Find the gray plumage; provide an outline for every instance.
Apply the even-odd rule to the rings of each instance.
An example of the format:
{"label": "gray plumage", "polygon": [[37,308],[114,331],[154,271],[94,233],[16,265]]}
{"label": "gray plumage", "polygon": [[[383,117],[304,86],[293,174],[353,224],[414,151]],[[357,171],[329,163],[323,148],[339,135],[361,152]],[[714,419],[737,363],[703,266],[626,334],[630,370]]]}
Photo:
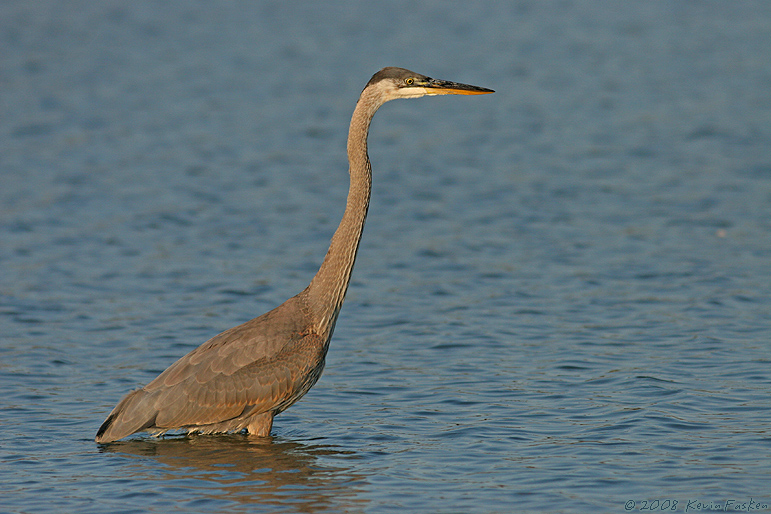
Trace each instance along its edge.
{"label": "gray plumage", "polygon": [[143,388],[131,392],[119,402],[98,430],[95,441],[104,443],[117,440],[139,431],[147,431],[158,434],[175,429],[201,433],[234,432],[244,430],[256,436],[269,436],[275,416],[300,399],[319,380],[335,324],[347,290],[368,209],[371,187],[371,167],[367,152],[367,136],[372,117],[382,104],[392,99],[441,94],[487,94],[493,90],[429,78],[401,68],[384,68],[374,75],[362,92],[351,119],[347,148],[349,161],[350,187],[345,211],[321,267],[307,288],[268,313],[221,333],[181,358]]}

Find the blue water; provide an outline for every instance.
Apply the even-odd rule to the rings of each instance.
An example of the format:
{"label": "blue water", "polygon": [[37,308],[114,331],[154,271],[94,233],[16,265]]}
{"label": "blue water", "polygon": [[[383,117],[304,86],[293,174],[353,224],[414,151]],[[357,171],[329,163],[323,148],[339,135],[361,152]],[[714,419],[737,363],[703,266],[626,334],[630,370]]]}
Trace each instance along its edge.
{"label": "blue water", "polygon": [[[0,8],[0,512],[640,512],[770,508],[771,459],[771,4],[764,2],[327,2],[300,6],[285,2],[5,2]],[[241,436],[154,438],[143,435],[103,447],[92,442],[96,429],[121,397],[218,332],[262,313],[304,288],[318,267],[344,207],[347,183],[344,137],[356,97],[373,72],[386,64],[497,90],[493,96],[432,98],[388,104],[376,115],[370,139],[375,188],[360,255],[321,380],[304,399],[276,419],[272,441],[254,441]]]}

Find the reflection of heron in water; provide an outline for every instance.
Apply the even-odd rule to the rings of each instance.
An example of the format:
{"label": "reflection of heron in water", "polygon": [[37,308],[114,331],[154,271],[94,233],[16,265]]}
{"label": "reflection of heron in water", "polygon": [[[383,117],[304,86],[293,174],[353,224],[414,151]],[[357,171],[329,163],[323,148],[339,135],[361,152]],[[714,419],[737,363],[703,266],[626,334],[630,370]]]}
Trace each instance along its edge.
{"label": "reflection of heron in water", "polygon": [[219,334],[177,361],[146,386],[127,395],[113,410],[97,432],[96,442],[110,442],[139,431],[161,433],[173,429],[183,429],[190,432],[213,433],[247,430],[250,435],[269,436],[274,416],[291,406],[313,386],[321,375],[329,343],[348,286],[367,212],[371,188],[371,167],[367,151],[367,137],[372,117],[381,105],[390,100],[444,94],[484,94],[494,92],[484,88],[434,79],[399,68],[384,68],[374,75],[361,93],[351,120],[348,139],[350,185],[346,208],[321,267],[306,289],[266,314]]}
{"label": "reflection of heron in water", "polygon": [[[131,464],[121,466],[120,480],[129,480],[130,489],[167,490],[171,488],[178,504],[184,508],[185,501],[213,501],[231,504],[258,505],[279,511],[291,505],[298,507],[298,512],[357,512],[363,502],[356,485],[364,482],[366,478],[353,471],[349,459],[360,457],[339,447],[322,444],[304,444],[293,441],[258,438],[246,438],[234,435],[211,436],[171,438],[163,441],[146,438],[133,439],[100,446],[100,451],[129,460]],[[145,508],[153,507],[152,498],[148,498]],[[153,485],[143,485],[150,479]]]}

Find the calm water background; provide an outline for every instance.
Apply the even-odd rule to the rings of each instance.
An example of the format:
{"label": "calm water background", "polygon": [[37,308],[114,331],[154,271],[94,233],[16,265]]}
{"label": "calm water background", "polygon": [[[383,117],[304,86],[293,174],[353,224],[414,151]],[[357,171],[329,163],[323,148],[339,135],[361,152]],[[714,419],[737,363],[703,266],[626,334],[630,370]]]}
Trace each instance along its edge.
{"label": "calm water background", "polygon": [[[318,2],[5,2],[0,10],[0,512],[621,512],[650,507],[683,512],[692,500],[713,508],[729,501],[771,504],[771,378],[771,2]],[[305,286],[316,270],[342,213],[347,187],[345,138],[352,105],[371,74],[387,64],[498,90],[492,96],[439,98],[389,104],[376,117],[370,139],[375,189],[361,251],[321,381],[302,401],[276,419],[272,442],[252,442],[241,436],[156,439],[143,436],[103,447],[92,442],[95,431],[119,398],[210,337],[273,307]]]}

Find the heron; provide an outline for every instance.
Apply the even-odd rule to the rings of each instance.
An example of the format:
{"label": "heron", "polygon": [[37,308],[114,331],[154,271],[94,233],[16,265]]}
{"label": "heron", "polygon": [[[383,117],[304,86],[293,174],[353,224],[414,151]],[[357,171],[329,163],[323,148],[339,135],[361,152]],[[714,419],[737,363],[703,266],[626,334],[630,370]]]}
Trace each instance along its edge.
{"label": "heron", "polygon": [[267,313],[221,333],[179,359],[148,384],[127,394],[111,412],[96,433],[95,441],[101,443],[112,442],[138,432],[161,435],[170,430],[206,434],[244,432],[251,436],[268,437],[272,429],[274,417],[302,398],[321,376],[332,335],[347,291],[367,214],[371,191],[372,171],[367,148],[369,127],[376,111],[387,101],[437,95],[474,95],[494,93],[491,89],[431,78],[402,68],[386,67],[374,74],[361,92],[351,119],[347,143],[350,182],[346,205],[341,222],[334,233],[322,264],[308,286],[301,292]]}

